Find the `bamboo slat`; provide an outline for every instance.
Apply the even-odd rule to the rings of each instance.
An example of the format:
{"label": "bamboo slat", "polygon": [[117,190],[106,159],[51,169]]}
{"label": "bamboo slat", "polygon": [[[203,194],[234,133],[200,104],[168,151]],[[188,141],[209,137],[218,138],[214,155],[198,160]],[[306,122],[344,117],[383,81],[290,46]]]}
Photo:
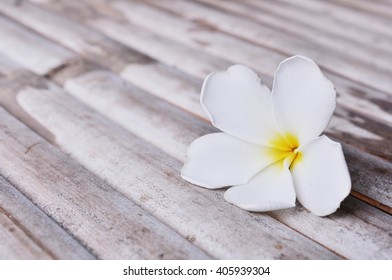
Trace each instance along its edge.
{"label": "bamboo slat", "polygon": [[7,238],[3,239],[2,246],[11,246],[9,250],[0,250],[0,257],[9,258],[16,253],[15,258],[28,258],[35,259],[43,257],[57,259],[92,259],[96,258],[92,254],[67,232],[26,197],[14,186],[7,182],[4,178],[0,176],[0,212],[8,218],[8,223],[13,222],[12,230],[8,233],[19,235],[22,233],[37,245],[33,246],[39,248],[38,255],[28,255],[35,252],[35,250],[31,250],[27,242],[13,244],[11,245],[4,242]]}
{"label": "bamboo slat", "polygon": [[0,154],[2,161],[0,172],[8,181],[17,186],[24,195],[41,208],[66,230],[71,233],[98,258],[162,259],[195,258],[208,258],[208,256],[165,225],[161,223],[79,165],[57,150],[2,109],[0,109],[0,125],[2,129],[0,133],[0,140],[3,144],[0,148]]}
{"label": "bamboo slat", "polygon": [[[75,1],[53,0],[48,1],[26,0],[15,5],[14,0],[3,0],[0,6],[0,73],[0,238],[6,242],[0,245],[0,258],[65,259],[115,258],[148,259],[250,258],[289,259],[390,259],[392,255],[392,173],[392,133],[392,68],[388,61],[392,58],[392,41],[387,14],[390,6],[381,0],[373,3],[363,1],[355,8],[350,0],[336,2],[306,1],[217,1],[201,0],[149,1],[97,0]],[[189,144],[198,137],[218,130],[211,126],[199,103],[200,86],[209,72],[222,70],[235,63],[244,63],[259,72],[267,85],[271,87],[273,74],[282,59],[298,53],[312,57],[336,86],[338,106],[325,134],[342,143],[353,182],[352,192],[335,214],[320,219],[298,204],[295,208],[265,213],[250,213],[223,201],[223,190],[208,190],[186,183],[179,175]]]}

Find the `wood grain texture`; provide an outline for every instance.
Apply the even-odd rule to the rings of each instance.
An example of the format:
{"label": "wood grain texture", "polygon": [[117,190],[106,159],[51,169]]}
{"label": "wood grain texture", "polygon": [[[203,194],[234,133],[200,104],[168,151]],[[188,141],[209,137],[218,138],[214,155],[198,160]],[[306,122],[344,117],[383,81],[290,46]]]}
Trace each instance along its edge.
{"label": "wood grain texture", "polygon": [[370,13],[377,17],[383,17],[390,21],[392,17],[392,10],[390,6],[384,4],[374,3],[367,1],[360,0],[356,1],[348,0],[344,0],[340,1],[332,0],[332,2],[334,2],[340,5],[346,6],[350,8],[361,12]]}
{"label": "wood grain texture", "polygon": [[[81,244],[49,217],[38,207],[27,198],[12,185],[0,176],[0,211],[14,224],[12,228],[18,228],[18,232],[22,232],[33,241],[48,258],[59,259],[94,259],[95,257],[88,251]],[[19,245],[15,244],[7,252],[0,250],[2,257],[9,258],[14,254],[18,252],[23,252],[16,258],[24,258],[30,256],[23,251],[28,248],[24,243]],[[29,257],[33,259],[40,258],[41,254]],[[30,146],[30,150],[34,148],[34,146]],[[14,233],[14,230],[9,231]]]}
{"label": "wood grain texture", "polygon": [[[372,50],[359,44],[345,41],[334,41],[329,38],[316,45],[314,43],[315,38],[320,39],[324,33],[317,30],[313,32],[280,19],[267,14],[260,14],[256,17],[261,20],[264,24],[233,15],[224,11],[226,3],[218,1],[211,1],[212,5],[223,9],[219,10],[198,3],[181,1],[146,1],[153,5],[192,21],[202,23],[221,31],[252,42],[258,45],[274,49],[285,53],[289,56],[295,54],[301,54],[310,57],[318,63],[324,69],[346,75],[355,71],[365,72],[361,69],[366,68],[368,72],[377,69],[388,72],[391,72],[391,66],[387,61],[392,59],[392,53],[384,52],[379,50],[376,55],[372,55]],[[289,33],[278,32],[274,32],[270,26],[265,26],[266,20],[266,16],[284,24],[284,26],[291,26],[292,30],[300,31],[301,36],[293,35]],[[305,36],[306,34],[310,40],[305,41],[301,37]],[[268,6],[268,2],[265,2],[262,7]],[[342,66],[342,64],[347,65],[347,68]],[[347,53],[347,49],[353,50]],[[282,28],[275,30],[279,32]],[[392,48],[392,40],[390,45]]]}
{"label": "wood grain texture", "polygon": [[24,66],[30,70],[38,74],[45,74],[56,68],[61,66],[69,61],[73,58],[72,54],[65,49],[50,42],[40,37],[33,34],[26,29],[0,15],[0,41],[2,42],[0,45],[0,52],[5,54],[13,60]]}
{"label": "wood grain texture", "polygon": [[[392,37],[387,3],[383,0],[372,2],[359,1],[358,7],[352,6],[352,1],[270,1],[264,0],[224,1],[196,0],[152,1],[94,0],[76,1],[54,0],[24,0],[15,5],[15,0],[5,0],[0,2],[0,38],[5,42],[0,48],[0,107],[0,140],[0,237],[6,241],[0,245],[0,258],[65,259],[85,258],[182,259],[214,258],[331,259],[390,259],[392,255],[392,173],[392,83],[391,77]],[[202,82],[210,72],[222,70],[235,63],[246,64],[262,75],[263,83],[271,87],[274,72],[281,60],[296,53],[304,54],[314,59],[337,88],[338,106],[325,134],[342,143],[353,182],[352,192],[335,214],[322,218],[315,216],[299,205],[292,209],[263,213],[249,213],[223,201],[223,190],[207,190],[187,183],[178,176],[189,144],[199,136],[216,131],[210,124],[198,101]]]}
{"label": "wood grain texture", "polygon": [[46,252],[36,244],[21,230],[0,210],[0,237],[3,242],[0,243],[0,259],[52,259],[51,255]]}
{"label": "wood grain texture", "polygon": [[45,213],[73,235],[97,257],[106,259],[121,258],[139,259],[208,258],[208,256],[163,224],[158,221],[83,168],[52,147],[43,139],[12,117],[4,110],[0,108],[1,120],[0,140],[4,145],[0,145],[0,152],[3,163],[0,167],[0,173],[16,186],[34,203],[41,206]]}
{"label": "wood grain texture", "polygon": [[[189,48],[180,44],[176,44],[171,41],[164,38],[157,40],[157,36],[133,26],[127,26],[125,35],[119,30],[115,37],[120,38],[131,44],[134,51],[110,40],[99,32],[101,30],[96,31],[84,24],[91,20],[98,18],[112,16],[118,18],[124,17],[106,4],[103,8],[105,9],[105,14],[95,5],[93,10],[87,3],[90,1],[69,2],[60,2],[48,3],[51,12],[26,2],[19,6],[12,5],[11,3],[0,3],[0,10],[15,20],[32,28],[36,31],[69,48],[83,57],[112,70],[116,72],[121,72],[125,67],[132,64],[149,64],[154,62],[151,58],[159,60],[172,67],[181,69],[185,65],[191,71],[190,74],[200,77],[204,77],[210,73],[212,69],[217,69],[226,68],[229,64],[223,60],[211,56]],[[159,51],[167,45],[171,45],[166,51],[164,55],[159,54]],[[177,54],[180,53],[186,53],[189,59],[185,59]],[[70,18],[80,21],[83,25],[69,19]],[[64,12],[70,13],[67,17],[64,17]],[[195,56],[199,60],[194,60]],[[53,14],[54,11],[59,14]]]}
{"label": "wood grain texture", "polygon": [[[278,47],[274,45],[269,45],[263,48],[247,41],[228,35],[224,33],[216,32],[216,27],[206,25],[201,22],[185,20],[172,13],[162,11],[144,3],[137,1],[128,2],[124,1],[115,1],[110,4],[124,14],[129,20],[133,24],[189,46],[200,49],[209,54],[223,58],[229,57],[241,63],[245,63],[255,68],[263,65],[263,70],[272,72],[276,69],[275,65],[283,59],[279,52],[274,52],[269,49]],[[386,92],[390,92],[392,88],[392,82],[388,78],[388,74],[382,71],[369,70],[368,68],[357,65],[353,67],[348,63],[340,63],[338,68],[333,69],[336,71],[344,71],[344,76],[358,83],[363,83]],[[286,40],[285,44],[279,43],[279,46],[286,45],[291,42]],[[289,56],[294,53],[286,53],[282,56]],[[266,40],[263,43],[276,42]]]}
{"label": "wood grain texture", "polygon": [[[331,41],[339,40],[339,42],[346,41],[355,42],[365,48],[379,50],[390,53],[391,33],[386,21],[383,21],[380,17],[376,17],[366,14],[362,14],[358,13],[354,10],[336,6],[329,1],[321,1],[317,2],[305,0],[291,1],[283,0],[271,2],[272,1],[260,1],[244,0],[243,8],[237,6],[239,12],[249,9],[255,12],[250,17],[258,21],[262,19],[257,19],[257,15],[262,15],[267,12],[275,16],[279,16],[293,24],[298,26],[298,22],[307,31],[313,29],[317,30],[323,34],[328,34]],[[287,25],[281,29],[293,31],[300,37],[304,37],[308,38],[312,41],[317,41],[320,39],[313,37],[309,38],[306,34],[300,34]],[[231,0],[229,6],[233,7],[235,2]],[[209,0],[200,0],[204,2]],[[277,20],[273,21],[278,24]]]}

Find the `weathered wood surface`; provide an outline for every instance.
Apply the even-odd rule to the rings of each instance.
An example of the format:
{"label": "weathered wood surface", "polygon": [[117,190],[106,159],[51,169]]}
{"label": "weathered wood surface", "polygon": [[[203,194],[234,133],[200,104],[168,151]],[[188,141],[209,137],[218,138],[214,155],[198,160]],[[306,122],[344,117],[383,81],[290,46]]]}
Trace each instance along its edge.
{"label": "weathered wood surface", "polygon": [[[0,179],[2,190],[0,197],[0,236],[8,242],[0,246],[0,258],[315,258],[392,259],[392,144],[392,101],[391,58],[392,32],[385,25],[392,20],[385,13],[379,18],[378,4],[361,4],[359,8],[350,6],[352,1],[329,2],[299,1],[160,1],[87,0],[83,1],[24,1],[18,6],[11,0],[0,2],[0,37],[4,43],[0,48],[0,103],[7,111],[1,109],[0,152]],[[180,178],[179,173],[188,144],[199,136],[216,130],[210,126],[198,102],[201,80],[210,72],[220,70],[234,63],[247,64],[260,73],[269,86],[279,61],[298,52],[314,59],[334,83],[338,92],[338,108],[326,132],[329,136],[342,142],[353,182],[353,190],[338,212],[326,218],[316,217],[300,206],[291,209],[260,214],[243,211],[225,202],[220,191],[210,191],[188,184]],[[315,16],[319,19],[317,24],[309,24]],[[46,236],[54,234],[57,238],[48,241]],[[337,23],[348,29],[344,33]],[[292,24],[284,24],[283,17]]]}

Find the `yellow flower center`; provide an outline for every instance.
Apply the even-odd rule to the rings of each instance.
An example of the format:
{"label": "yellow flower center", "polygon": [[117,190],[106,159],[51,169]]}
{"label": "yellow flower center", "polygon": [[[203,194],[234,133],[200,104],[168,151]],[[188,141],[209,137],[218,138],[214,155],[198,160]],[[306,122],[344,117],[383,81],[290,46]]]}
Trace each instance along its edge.
{"label": "yellow flower center", "polygon": [[270,152],[270,156],[274,159],[274,162],[280,161],[285,162],[286,158],[290,169],[302,159],[302,154],[297,151],[299,144],[298,138],[294,135],[290,133],[286,133],[284,134],[277,134],[268,145],[272,148]]}

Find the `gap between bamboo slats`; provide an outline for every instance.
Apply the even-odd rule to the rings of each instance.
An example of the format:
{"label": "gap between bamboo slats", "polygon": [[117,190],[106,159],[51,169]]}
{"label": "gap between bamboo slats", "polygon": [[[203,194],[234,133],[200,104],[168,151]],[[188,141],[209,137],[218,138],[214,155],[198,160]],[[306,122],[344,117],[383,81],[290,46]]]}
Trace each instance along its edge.
{"label": "gap between bamboo slats", "polygon": [[[12,185],[2,177],[0,175],[0,212],[8,218],[8,223],[13,225],[6,228],[10,237],[2,238],[1,244],[10,248],[0,250],[0,259],[10,259],[14,257],[17,259],[38,259],[42,257],[57,259],[94,259],[95,257],[74,238],[20,192]],[[18,240],[22,233],[31,241],[26,241],[24,236],[19,242],[15,243],[8,241],[11,239]],[[34,243],[40,250],[31,249],[29,243]]]}

